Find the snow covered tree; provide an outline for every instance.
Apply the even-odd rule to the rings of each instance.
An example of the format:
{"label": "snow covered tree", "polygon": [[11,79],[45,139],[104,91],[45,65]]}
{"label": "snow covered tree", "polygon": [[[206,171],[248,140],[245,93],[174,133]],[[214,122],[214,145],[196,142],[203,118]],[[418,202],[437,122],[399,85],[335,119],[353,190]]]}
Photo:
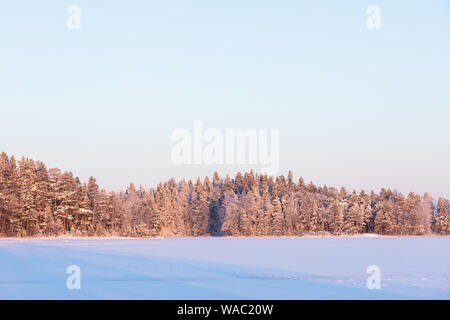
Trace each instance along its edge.
{"label": "snow covered tree", "polygon": [[387,200],[385,200],[378,203],[376,207],[376,217],[374,223],[374,231],[379,234],[384,235],[392,235],[393,233],[395,224],[393,216],[393,206],[391,202]]}
{"label": "snow covered tree", "polygon": [[329,212],[330,220],[330,231],[335,235],[341,235],[343,231],[344,217],[343,213],[344,211],[343,207],[343,203],[341,203],[337,200],[336,199],[330,208]]}
{"label": "snow covered tree", "polygon": [[240,234],[239,229],[239,214],[240,216],[238,198],[233,189],[227,188],[224,192],[224,194],[221,209],[221,213],[224,217],[224,221],[222,227],[222,234],[228,236],[232,235],[236,236]]}
{"label": "snow covered tree", "polygon": [[435,219],[434,228],[436,233],[443,235],[448,235],[450,232],[450,201],[441,197],[438,201],[437,208],[437,213]]}
{"label": "snow covered tree", "polygon": [[364,230],[364,211],[363,211],[358,203],[353,203],[349,210],[346,221],[345,220],[344,231],[348,234],[355,234],[362,233]]}
{"label": "snow covered tree", "polygon": [[154,189],[136,188],[132,182],[125,192],[108,192],[100,188],[93,176],[84,184],[70,172],[63,172],[55,168],[48,170],[42,162],[24,158],[18,162],[3,151],[0,155],[0,236],[30,236],[70,234],[74,236],[107,236],[112,235],[145,237],[166,235],[187,236],[227,235],[266,236],[302,235],[306,232],[318,233],[329,232],[335,235],[369,232],[392,235],[426,235],[432,232],[439,234],[449,234],[449,220],[450,204],[448,199],[440,198],[436,205],[429,194],[421,196],[411,192],[406,199],[401,193],[383,188],[380,193],[370,192],[350,193],[344,188],[338,189],[326,186],[318,187],[311,183],[306,185],[302,177],[295,184],[292,172],[286,176],[271,177],[253,173],[237,173],[233,181],[228,177],[222,179],[216,171],[211,179],[207,176],[202,183],[200,177],[194,185],[191,180],[178,182],[173,179],[161,183]]}
{"label": "snow covered tree", "polygon": [[284,215],[279,197],[275,196],[272,201],[271,215],[271,219],[272,231],[270,235],[278,236],[282,236],[286,234],[285,222]]}
{"label": "snow covered tree", "polygon": [[192,228],[192,236],[203,236],[208,234],[209,228],[209,207],[207,190],[205,189],[199,177],[196,184],[193,192],[191,206]]}

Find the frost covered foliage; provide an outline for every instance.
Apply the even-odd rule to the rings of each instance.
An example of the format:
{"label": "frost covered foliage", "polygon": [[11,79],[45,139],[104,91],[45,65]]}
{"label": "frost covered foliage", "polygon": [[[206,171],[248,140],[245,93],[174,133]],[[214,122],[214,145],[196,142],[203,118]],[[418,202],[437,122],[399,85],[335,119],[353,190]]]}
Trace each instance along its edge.
{"label": "frost covered foliage", "polygon": [[307,234],[331,234],[336,235],[370,233],[389,235],[425,235],[433,233],[446,235],[450,233],[450,201],[441,197],[436,203],[427,193],[423,196],[411,193],[406,197],[400,193],[382,189],[380,193],[349,192],[343,188],[339,190],[328,186],[318,187],[311,183],[306,185],[301,177],[298,182],[294,182],[292,172],[287,177],[281,176],[275,178],[252,173],[237,174],[235,178],[220,178],[216,171],[212,179],[207,177],[203,180],[177,182],[172,179],[158,185],[156,189],[136,188],[133,183],[123,192],[108,192],[100,188],[92,177],[84,184],[69,172],[62,172],[58,169],[47,169],[43,163],[24,158],[19,161],[2,153],[0,157],[0,235],[13,237],[70,235],[75,236],[123,236],[144,237],[174,235],[179,236],[299,236]]}

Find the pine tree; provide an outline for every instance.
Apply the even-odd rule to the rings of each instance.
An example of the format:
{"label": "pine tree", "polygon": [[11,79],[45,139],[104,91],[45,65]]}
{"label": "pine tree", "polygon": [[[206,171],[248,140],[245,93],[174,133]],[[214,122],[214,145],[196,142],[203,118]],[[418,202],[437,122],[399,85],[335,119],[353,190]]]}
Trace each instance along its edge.
{"label": "pine tree", "polygon": [[302,235],[296,232],[296,220],[297,213],[296,202],[295,198],[292,193],[290,194],[289,194],[285,202],[285,206],[283,208],[285,219],[285,231],[287,236],[300,235]]}
{"label": "pine tree", "polygon": [[335,200],[330,209],[329,216],[330,214],[330,231],[335,235],[341,235],[343,231],[344,216],[343,215],[343,205],[337,200]]}
{"label": "pine tree", "polygon": [[278,196],[275,196],[273,200],[272,201],[272,206],[271,210],[272,212],[271,217],[272,233],[271,231],[270,235],[278,236],[281,236],[286,234],[285,224],[284,213],[283,214],[281,203]]}
{"label": "pine tree", "polygon": [[189,217],[191,209],[190,206],[190,193],[189,186],[184,179],[179,184],[178,203],[178,209],[180,216],[181,221],[180,222],[180,235],[191,235],[192,233],[189,221],[190,221]]}
{"label": "pine tree", "polygon": [[406,205],[406,201],[403,195],[403,194],[400,193],[397,197],[395,204],[395,213],[397,225],[397,228],[395,232],[397,234],[403,235],[408,234],[408,231],[403,227],[407,225],[407,223],[408,219]]}
{"label": "pine tree", "polygon": [[415,194],[411,192],[406,200],[406,206],[405,204],[407,214],[407,218],[406,229],[410,235],[419,235],[424,234],[423,226],[421,220],[420,208],[421,202],[420,196]]}
{"label": "pine tree", "polygon": [[192,236],[203,236],[208,235],[209,229],[209,207],[207,191],[199,178],[196,183],[192,198],[191,212],[192,220]]}
{"label": "pine tree", "polygon": [[10,212],[9,203],[10,197],[9,182],[10,170],[9,166],[10,166],[9,158],[5,152],[2,152],[0,156],[0,221],[1,225],[0,226],[0,235],[8,236],[10,231]]}
{"label": "pine tree", "polygon": [[62,172],[58,169],[47,169],[43,163],[24,158],[17,163],[14,157],[2,152],[0,156],[0,236],[30,236],[70,234],[76,236],[107,236],[112,235],[145,237],[150,236],[173,235],[179,236],[188,235],[201,236],[210,235],[275,236],[292,235],[301,236],[307,231],[315,233],[328,231],[336,235],[369,232],[390,235],[426,235],[432,232],[445,235],[449,233],[449,220],[450,204],[448,199],[439,198],[436,209],[430,195],[426,194],[422,196],[410,193],[406,199],[401,193],[383,188],[378,195],[372,191],[367,195],[364,191],[348,193],[344,187],[339,190],[327,186],[317,187],[312,183],[306,185],[301,177],[296,185],[293,181],[293,175],[290,171],[286,180],[285,176],[272,177],[250,173],[238,173],[233,181],[228,177],[222,180],[216,171],[211,181],[207,176],[203,183],[199,178],[195,186],[190,180],[177,183],[174,179],[159,184],[156,189],[145,190],[141,185],[138,190],[132,182],[125,192],[107,192],[99,188],[94,177],[90,177],[87,184],[83,184],[69,172]]}
{"label": "pine tree", "polygon": [[20,235],[27,236],[32,236],[37,233],[38,221],[38,212],[35,200],[37,189],[35,185],[36,178],[35,173],[34,162],[29,159],[22,158],[19,162],[19,180],[21,197],[20,198],[20,208],[21,214],[20,219],[21,231]]}
{"label": "pine tree", "polygon": [[441,197],[438,201],[437,208],[437,213],[435,219],[434,228],[436,233],[443,235],[448,235],[450,232],[450,201]]}
{"label": "pine tree", "polygon": [[379,234],[384,235],[392,235],[394,229],[393,206],[389,200],[385,200],[378,203],[376,207],[377,211],[376,212],[376,217],[374,223],[374,231]]}
{"label": "pine tree", "polygon": [[372,207],[370,203],[368,203],[365,208],[364,211],[364,216],[363,220],[364,226],[364,232],[369,233],[373,232],[373,222],[372,224],[373,216],[373,212]]}
{"label": "pine tree", "polygon": [[236,236],[240,234],[239,227],[239,213],[238,198],[233,189],[227,188],[224,192],[224,194],[221,209],[222,214],[224,217],[224,221],[222,227],[222,234],[228,236],[232,235]]}
{"label": "pine tree", "polygon": [[[243,236],[251,236],[253,231],[252,224],[249,217],[249,213],[246,203],[248,201],[246,195],[247,197],[246,189],[243,189],[245,193],[238,197],[239,215],[238,219],[239,227],[239,234]],[[253,213],[251,212],[250,212],[251,215]]]}
{"label": "pine tree", "polygon": [[347,234],[355,234],[362,233],[364,230],[364,211],[359,207],[361,206],[357,203],[353,203],[350,209],[346,220],[345,223],[344,229]]}
{"label": "pine tree", "polygon": [[250,235],[254,235],[258,234],[258,223],[262,209],[263,211],[262,205],[262,201],[261,197],[259,193],[259,187],[258,180],[255,179],[252,185],[250,190],[243,199],[243,204],[245,208],[248,220],[248,227],[247,227],[250,231]]}
{"label": "pine tree", "polygon": [[427,193],[425,193],[421,200],[421,204],[419,212],[419,219],[421,227],[419,234],[424,235],[430,234],[431,232],[431,228],[432,218],[434,210],[433,200],[431,196]]}

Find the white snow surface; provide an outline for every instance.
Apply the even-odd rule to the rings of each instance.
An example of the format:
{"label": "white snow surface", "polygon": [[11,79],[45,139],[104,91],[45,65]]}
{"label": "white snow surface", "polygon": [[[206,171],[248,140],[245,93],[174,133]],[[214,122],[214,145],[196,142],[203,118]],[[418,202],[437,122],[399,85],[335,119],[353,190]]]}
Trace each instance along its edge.
{"label": "white snow surface", "polygon": [[[147,239],[100,238],[90,239],[0,239],[0,299],[450,299],[450,237],[363,237],[298,238],[181,238]],[[65,282],[70,275],[65,273],[68,265],[78,265],[81,270],[81,290],[68,290]],[[370,265],[378,265],[381,270],[381,290],[368,290],[366,283],[370,275],[365,272]]]}

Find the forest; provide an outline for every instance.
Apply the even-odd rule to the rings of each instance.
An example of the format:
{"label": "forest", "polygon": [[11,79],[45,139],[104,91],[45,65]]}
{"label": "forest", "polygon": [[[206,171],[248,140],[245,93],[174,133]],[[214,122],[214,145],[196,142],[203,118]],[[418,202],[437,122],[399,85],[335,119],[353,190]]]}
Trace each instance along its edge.
{"label": "forest", "polygon": [[130,184],[126,191],[108,192],[98,185],[95,178],[90,177],[87,183],[83,183],[70,172],[63,172],[57,168],[47,169],[44,163],[26,158],[16,159],[3,152],[0,156],[0,237],[43,237],[49,236],[100,237],[116,236],[127,237],[194,236],[294,236],[317,235],[353,235],[365,233],[373,233],[383,235],[449,235],[450,201],[444,198],[434,199],[428,194],[421,195],[411,192],[406,196],[399,192],[383,188],[379,192],[351,191],[326,186],[317,186],[312,183],[306,184],[302,177],[294,182],[292,171],[286,176],[272,177],[251,172],[239,173],[234,177],[220,177],[216,171],[213,176],[193,181],[182,180],[178,182],[173,179],[161,183],[155,188],[147,189]]}

